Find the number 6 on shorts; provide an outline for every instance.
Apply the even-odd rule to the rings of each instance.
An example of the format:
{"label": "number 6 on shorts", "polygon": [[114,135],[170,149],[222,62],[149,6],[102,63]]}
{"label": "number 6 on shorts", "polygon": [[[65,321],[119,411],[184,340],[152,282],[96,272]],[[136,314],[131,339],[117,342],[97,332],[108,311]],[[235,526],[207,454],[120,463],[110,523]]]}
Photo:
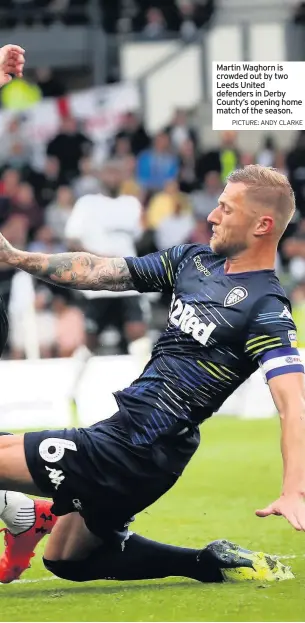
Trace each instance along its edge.
{"label": "number 6 on shorts", "polygon": [[40,443],[39,448],[39,453],[42,458],[47,462],[53,463],[58,461],[62,459],[64,455],[66,449],[74,451],[78,451],[76,445],[73,441],[59,438],[46,438]]}

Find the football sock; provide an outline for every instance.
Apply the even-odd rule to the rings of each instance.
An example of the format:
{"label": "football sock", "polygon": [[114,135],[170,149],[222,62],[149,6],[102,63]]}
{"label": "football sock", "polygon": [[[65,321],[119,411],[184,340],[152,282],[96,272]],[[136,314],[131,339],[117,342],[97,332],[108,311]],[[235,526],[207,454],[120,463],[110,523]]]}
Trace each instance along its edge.
{"label": "football sock", "polygon": [[203,550],[177,547],[149,540],[136,534],[132,534],[124,544],[124,548],[108,549],[102,546],[93,552],[88,558],[81,560],[59,561],[51,561],[44,559],[44,564],[53,574],[66,579],[80,582],[99,579],[136,580],[162,578],[170,576],[179,576],[191,578],[203,582],[221,582],[223,578],[219,568],[212,564],[210,555]]}
{"label": "football sock", "polygon": [[181,576],[207,582],[220,581],[221,577],[220,572],[209,567],[205,567],[204,560],[204,550],[179,547],[165,544],[150,540],[136,534],[132,534],[124,544],[124,550],[115,554],[111,553],[111,564],[113,577],[120,580],[130,580],[143,579],[162,578],[170,576]]}
{"label": "football sock", "polygon": [[0,517],[8,529],[13,535],[17,535],[30,529],[35,524],[35,513],[34,500],[29,498],[22,493],[0,490]]}

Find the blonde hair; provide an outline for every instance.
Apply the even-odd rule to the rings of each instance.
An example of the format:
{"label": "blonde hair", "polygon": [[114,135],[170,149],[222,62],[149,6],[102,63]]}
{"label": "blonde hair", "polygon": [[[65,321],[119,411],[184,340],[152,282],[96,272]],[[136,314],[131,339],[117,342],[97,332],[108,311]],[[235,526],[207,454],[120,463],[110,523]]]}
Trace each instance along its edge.
{"label": "blonde hair", "polygon": [[262,206],[273,210],[275,217],[276,232],[280,237],[284,232],[296,209],[294,193],[287,177],[274,168],[251,164],[241,169],[237,169],[228,176],[227,181],[233,183],[242,182],[247,188],[247,196],[253,201],[262,205]]}

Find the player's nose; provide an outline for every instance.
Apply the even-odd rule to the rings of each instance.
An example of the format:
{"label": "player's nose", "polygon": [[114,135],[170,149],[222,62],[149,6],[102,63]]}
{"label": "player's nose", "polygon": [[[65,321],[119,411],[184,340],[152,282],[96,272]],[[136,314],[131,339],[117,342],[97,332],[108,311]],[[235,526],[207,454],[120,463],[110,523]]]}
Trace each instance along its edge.
{"label": "player's nose", "polygon": [[219,207],[220,206],[216,206],[208,216],[207,219],[208,222],[212,224],[218,224],[220,223],[221,211]]}

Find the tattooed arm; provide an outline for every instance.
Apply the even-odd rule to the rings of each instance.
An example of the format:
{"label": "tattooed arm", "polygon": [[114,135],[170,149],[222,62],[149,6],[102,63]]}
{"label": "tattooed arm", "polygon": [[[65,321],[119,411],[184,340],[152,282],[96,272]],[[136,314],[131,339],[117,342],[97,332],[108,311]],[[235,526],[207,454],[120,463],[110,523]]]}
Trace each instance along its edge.
{"label": "tattooed arm", "polygon": [[123,291],[135,289],[126,261],[122,258],[103,258],[84,252],[50,254],[33,253],[21,251],[15,248],[0,234],[0,261],[22,270],[42,280],[66,287],[77,289]]}

